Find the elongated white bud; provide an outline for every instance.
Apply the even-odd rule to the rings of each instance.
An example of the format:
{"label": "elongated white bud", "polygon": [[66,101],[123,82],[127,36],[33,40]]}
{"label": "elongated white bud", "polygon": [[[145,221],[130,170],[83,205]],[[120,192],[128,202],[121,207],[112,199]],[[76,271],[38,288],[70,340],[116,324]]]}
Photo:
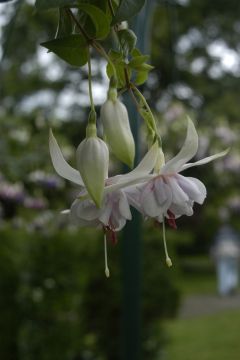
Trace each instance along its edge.
{"label": "elongated white bud", "polygon": [[128,113],[126,108],[124,104],[117,99],[116,93],[116,89],[110,89],[109,93],[108,98],[101,108],[101,119],[106,137],[107,142],[115,156],[121,161],[130,167],[134,166],[133,165],[135,154],[135,145],[129,122]]}
{"label": "elongated white bud", "polygon": [[76,153],[77,163],[77,167],[89,194],[97,206],[100,207],[102,202],[105,180],[108,175],[109,153],[108,148],[104,141],[97,137],[93,132],[87,131],[89,136],[84,139],[80,144],[77,149]]}

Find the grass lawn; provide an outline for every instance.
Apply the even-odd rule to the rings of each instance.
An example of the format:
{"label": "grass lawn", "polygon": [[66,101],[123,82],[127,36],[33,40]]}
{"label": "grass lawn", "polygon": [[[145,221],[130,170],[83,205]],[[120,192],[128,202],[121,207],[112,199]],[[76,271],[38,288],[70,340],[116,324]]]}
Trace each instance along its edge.
{"label": "grass lawn", "polygon": [[166,325],[166,329],[169,340],[169,342],[164,352],[164,360],[240,360],[240,310],[232,310],[208,316],[197,317],[190,319],[177,319],[167,323]]}

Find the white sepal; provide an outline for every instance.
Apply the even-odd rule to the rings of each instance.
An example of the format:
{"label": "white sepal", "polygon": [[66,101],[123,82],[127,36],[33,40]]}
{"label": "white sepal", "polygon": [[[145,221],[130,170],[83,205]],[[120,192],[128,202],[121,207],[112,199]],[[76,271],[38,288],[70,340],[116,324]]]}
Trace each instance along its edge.
{"label": "white sepal", "polygon": [[131,167],[133,166],[135,154],[135,145],[129,122],[128,114],[127,110],[125,106],[122,102],[117,99],[108,98],[101,108],[101,120],[103,125],[104,133],[106,136],[107,142],[115,156],[121,161]]}
{"label": "white sepal", "polygon": [[62,153],[54,136],[51,129],[50,128],[49,137],[49,144],[50,154],[55,171],[62,177],[75,183],[81,186],[84,186],[82,179],[78,171],[70,166],[66,161],[63,156]]}
{"label": "white sepal", "polygon": [[198,147],[198,136],[195,128],[193,123],[190,118],[188,118],[188,122],[187,133],[185,141],[183,146],[177,155],[174,157],[163,166],[161,170],[161,174],[177,173],[177,172],[181,171],[183,167],[190,159],[194,157],[197,151]]}

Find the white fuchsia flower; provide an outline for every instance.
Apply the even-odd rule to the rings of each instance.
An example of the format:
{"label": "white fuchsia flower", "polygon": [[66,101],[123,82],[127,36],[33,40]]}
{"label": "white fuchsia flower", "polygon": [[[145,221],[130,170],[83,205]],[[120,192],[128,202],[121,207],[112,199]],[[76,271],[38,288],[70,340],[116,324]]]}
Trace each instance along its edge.
{"label": "white fuchsia flower", "polygon": [[[158,146],[154,144],[136,168],[127,174],[114,176],[116,177],[107,178],[107,174],[104,182],[105,186],[103,192],[103,199],[101,207],[97,207],[90,197],[79,172],[68,164],[65,160],[54,136],[50,130],[49,143],[50,153],[53,165],[57,173],[62,177],[73,182],[79,186],[81,190],[80,193],[73,203],[69,210],[65,210],[61,213],[69,214],[71,220],[79,226],[102,227],[114,243],[116,240],[116,236],[115,232],[121,230],[124,226],[127,220],[131,220],[131,214],[127,197],[124,190],[128,186],[133,184],[137,181],[139,182],[144,181],[148,178],[149,174],[152,170],[156,162]],[[107,263],[106,264],[106,274],[108,274]],[[106,242],[106,235],[105,237],[105,244]],[[105,252],[106,250],[106,243],[105,245]]]}
{"label": "white fuchsia flower", "polygon": [[[191,167],[205,164],[227,154],[228,150],[222,152],[205,158],[194,163],[186,163],[196,154],[198,147],[198,136],[192,120],[188,119],[188,125],[186,138],[183,147],[177,155],[160,168],[158,168],[158,172],[150,175],[151,179],[146,182],[135,187],[129,187],[126,191],[127,196],[131,205],[135,207],[139,211],[146,217],[153,218],[164,225],[164,218],[168,219],[169,223],[172,227],[176,227],[175,219],[183,215],[191,216],[193,213],[193,208],[194,202],[202,204],[207,194],[205,186],[200,180],[192,177],[184,177],[178,173]],[[167,254],[167,264],[172,264]],[[164,238],[165,236],[165,227],[164,230]]]}
{"label": "white fuchsia flower", "polygon": [[188,125],[187,134],[184,145],[177,155],[161,167],[157,173],[153,173],[150,180],[134,188],[133,187],[128,189],[128,197],[133,205],[146,216],[155,218],[161,222],[164,217],[177,218],[183,215],[193,215],[193,210],[192,209],[194,202],[201,204],[203,203],[207,193],[204,184],[198,179],[191,177],[186,177],[179,174],[182,171],[191,167],[205,164],[225,155],[229,151],[227,150],[222,152],[205,158],[194,163],[186,163],[196,154],[198,147],[198,136],[193,123],[189,118],[188,121]]}

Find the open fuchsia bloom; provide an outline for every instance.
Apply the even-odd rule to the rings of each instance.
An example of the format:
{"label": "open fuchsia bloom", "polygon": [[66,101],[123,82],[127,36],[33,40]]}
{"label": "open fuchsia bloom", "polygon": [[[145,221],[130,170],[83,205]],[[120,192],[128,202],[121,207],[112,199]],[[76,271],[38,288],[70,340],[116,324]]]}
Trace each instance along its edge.
{"label": "open fuchsia bloom", "polygon": [[[194,163],[187,163],[191,158],[195,156],[198,148],[198,136],[192,120],[188,119],[187,135],[183,146],[179,153],[165,164],[164,162],[161,167],[157,166],[160,154],[160,150],[157,143],[153,145],[136,168],[127,174],[119,175],[105,179],[105,186],[103,192],[103,200],[101,206],[97,207],[93,200],[90,198],[79,172],[70,166],[64,159],[56,140],[51,131],[49,140],[50,152],[54,168],[58,174],[64,178],[69,180],[80,186],[80,193],[73,203],[70,209],[62,212],[68,213],[72,221],[79,226],[102,227],[114,243],[116,240],[115,232],[121,230],[125,225],[127,220],[131,220],[130,204],[143,214],[144,218],[152,218],[158,222],[163,223],[163,234],[167,265],[171,266],[171,261],[167,253],[165,237],[165,227],[164,220],[166,217],[171,227],[176,227],[175,223],[175,219],[183,215],[189,216],[193,214],[193,208],[194,202],[201,204],[203,203],[207,193],[204,184],[198,179],[191,177],[185,177],[178,173],[191,167],[205,164],[225,155],[228,150],[205,158]],[[110,272],[106,268],[106,274]]]}
{"label": "open fuchsia bloom", "polygon": [[196,154],[198,147],[198,136],[192,121],[188,118],[188,124],[187,135],[183,147],[177,155],[161,167],[158,172],[153,173],[148,181],[135,187],[127,188],[127,194],[130,204],[140,211],[144,216],[154,218],[160,222],[164,221],[164,217],[168,218],[171,225],[174,225],[174,220],[183,215],[191,216],[193,213],[193,208],[194,202],[201,204],[203,203],[207,193],[204,184],[198,179],[191,177],[186,177],[178,173],[191,167],[205,164],[227,154],[227,150],[212,156],[207,157],[194,163],[186,163]]}

